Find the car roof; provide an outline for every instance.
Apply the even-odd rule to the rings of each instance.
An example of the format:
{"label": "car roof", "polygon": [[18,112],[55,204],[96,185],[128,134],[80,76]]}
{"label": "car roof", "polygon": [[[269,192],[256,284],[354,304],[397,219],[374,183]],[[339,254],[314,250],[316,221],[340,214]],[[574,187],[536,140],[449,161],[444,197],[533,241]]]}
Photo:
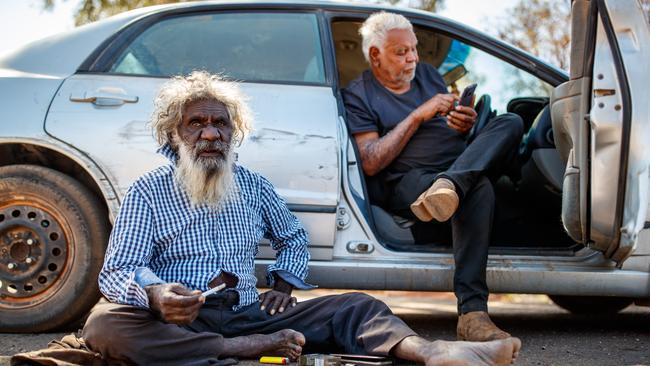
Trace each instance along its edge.
{"label": "car roof", "polygon": [[432,16],[430,13],[409,9],[405,9],[368,3],[347,3],[336,1],[307,1],[303,0],[289,1],[279,1],[266,0],[262,1],[206,1],[178,3],[146,7],[129,11],[27,44],[0,58],[0,69],[20,71],[26,73],[63,77],[73,74],[88,56],[104,41],[124,27],[139,19],[157,14],[172,13],[177,11],[206,9],[213,8],[264,8],[311,9],[350,10],[365,11],[390,10],[398,12],[407,12],[414,15]]}
{"label": "car roof", "polygon": [[77,68],[90,53],[107,38],[123,27],[139,17],[159,10],[160,6],[144,8],[123,13],[95,22],[88,24],[29,43],[0,58],[0,69],[13,70],[28,73],[61,77],[65,77],[75,72]]}
{"label": "car roof", "polygon": [[413,19],[437,19],[448,24],[453,24],[458,28],[472,29],[466,25],[426,11],[371,3],[357,2],[353,3],[340,1],[310,0],[245,0],[241,1],[200,1],[177,3],[145,7],[129,11],[30,43],[5,56],[0,59],[0,70],[13,70],[32,74],[45,75],[64,78],[75,73],[88,57],[104,42],[122,29],[141,19],[150,17],[196,10],[222,9],[235,8],[244,9],[248,8],[253,9],[265,8],[270,9],[322,9],[335,12],[337,11],[357,13],[361,16],[368,13],[383,10],[401,13]]}
{"label": "car roof", "polygon": [[313,9],[340,9],[370,11],[375,11],[382,10],[404,12],[429,16],[433,15],[432,13],[412,8],[403,8],[391,5],[385,5],[361,1],[355,2],[324,0],[295,0],[290,1],[282,0],[254,0],[226,1],[212,0],[208,1],[183,2],[151,7],[150,13],[163,12],[175,9],[181,9],[205,7],[254,7],[292,8]]}

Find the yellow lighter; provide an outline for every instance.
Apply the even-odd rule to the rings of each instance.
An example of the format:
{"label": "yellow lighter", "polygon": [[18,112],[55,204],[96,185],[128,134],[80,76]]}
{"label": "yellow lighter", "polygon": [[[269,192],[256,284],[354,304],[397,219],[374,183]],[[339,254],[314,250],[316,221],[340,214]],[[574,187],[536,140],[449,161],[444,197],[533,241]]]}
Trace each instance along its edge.
{"label": "yellow lighter", "polygon": [[283,365],[289,363],[289,358],[285,357],[267,356],[262,356],[259,360],[260,363],[269,364],[279,364]]}

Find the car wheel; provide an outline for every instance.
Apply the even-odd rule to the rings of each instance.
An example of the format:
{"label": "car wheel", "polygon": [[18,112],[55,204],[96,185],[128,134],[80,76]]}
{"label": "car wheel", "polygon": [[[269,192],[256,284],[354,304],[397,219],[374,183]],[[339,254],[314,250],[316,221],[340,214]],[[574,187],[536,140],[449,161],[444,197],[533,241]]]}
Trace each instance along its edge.
{"label": "car wheel", "polygon": [[619,297],[589,296],[571,296],[549,295],[549,298],[558,306],[574,314],[580,314],[584,315],[593,314],[614,314],[622,310],[632,304],[633,300],[629,298]]}
{"label": "car wheel", "polygon": [[79,320],[99,298],[97,279],[102,264],[109,228],[102,205],[90,191],[73,178],[48,168],[30,165],[0,166],[0,332],[38,332],[55,329]]}

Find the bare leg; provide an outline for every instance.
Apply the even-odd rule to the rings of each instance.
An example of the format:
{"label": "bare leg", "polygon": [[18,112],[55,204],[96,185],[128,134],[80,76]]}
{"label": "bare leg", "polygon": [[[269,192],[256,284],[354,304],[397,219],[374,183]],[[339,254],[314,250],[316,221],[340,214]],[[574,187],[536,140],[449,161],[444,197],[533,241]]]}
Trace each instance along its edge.
{"label": "bare leg", "polygon": [[504,366],[511,365],[517,356],[521,346],[520,340],[516,338],[510,338],[486,342],[457,342],[438,341],[430,342],[418,336],[412,336],[406,338],[394,347],[392,353],[398,357],[430,366],[459,366],[463,365],[472,366],[489,366],[493,365],[500,366]]}
{"label": "bare leg", "polygon": [[305,337],[300,333],[289,329],[285,329],[268,335],[256,334],[231,338],[223,338],[223,355],[250,358],[258,357],[263,355],[288,357],[293,360],[297,359],[300,355],[302,351],[302,347],[305,343]]}

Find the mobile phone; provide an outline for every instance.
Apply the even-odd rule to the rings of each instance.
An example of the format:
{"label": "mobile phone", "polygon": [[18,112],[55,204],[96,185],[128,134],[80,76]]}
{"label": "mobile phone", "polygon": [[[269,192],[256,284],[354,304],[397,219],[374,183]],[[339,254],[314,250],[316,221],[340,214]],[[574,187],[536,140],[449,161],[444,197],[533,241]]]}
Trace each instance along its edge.
{"label": "mobile phone", "polygon": [[470,106],[475,90],[477,86],[477,82],[466,87],[463,91],[459,100],[458,105],[465,106]]}

